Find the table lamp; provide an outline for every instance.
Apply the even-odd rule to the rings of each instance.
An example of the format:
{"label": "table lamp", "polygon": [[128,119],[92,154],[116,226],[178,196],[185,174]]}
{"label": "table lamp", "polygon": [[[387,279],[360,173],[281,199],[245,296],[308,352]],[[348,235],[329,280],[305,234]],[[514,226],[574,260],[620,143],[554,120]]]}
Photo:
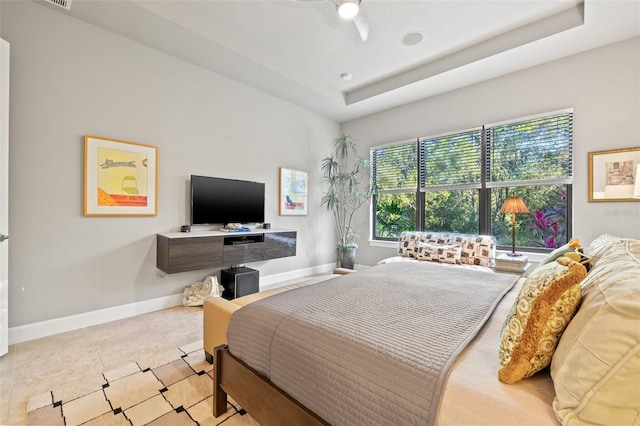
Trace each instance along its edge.
{"label": "table lamp", "polygon": [[520,197],[508,197],[505,201],[499,213],[510,213],[512,218],[512,252],[507,255],[512,256],[521,256],[515,252],[515,230],[516,214],[521,213],[529,213],[528,209],[523,201]]}

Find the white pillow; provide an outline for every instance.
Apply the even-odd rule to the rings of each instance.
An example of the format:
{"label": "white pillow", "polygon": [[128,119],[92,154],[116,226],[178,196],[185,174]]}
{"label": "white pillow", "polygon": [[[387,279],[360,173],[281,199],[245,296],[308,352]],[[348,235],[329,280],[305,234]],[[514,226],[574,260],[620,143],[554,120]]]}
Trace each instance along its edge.
{"label": "white pillow", "polygon": [[592,259],[592,264],[595,265],[600,258],[610,250],[616,246],[616,245],[621,243],[623,239],[619,237],[613,236],[609,234],[603,234],[592,241],[584,250],[584,255]]}
{"label": "white pillow", "polygon": [[590,252],[603,255],[582,283],[582,303],[578,311],[565,330],[552,358],[551,374],[556,392],[552,407],[563,425],[592,424],[628,425],[636,424],[640,418],[640,240],[622,239],[614,243],[608,239],[599,248],[606,246],[606,250],[594,250]]}

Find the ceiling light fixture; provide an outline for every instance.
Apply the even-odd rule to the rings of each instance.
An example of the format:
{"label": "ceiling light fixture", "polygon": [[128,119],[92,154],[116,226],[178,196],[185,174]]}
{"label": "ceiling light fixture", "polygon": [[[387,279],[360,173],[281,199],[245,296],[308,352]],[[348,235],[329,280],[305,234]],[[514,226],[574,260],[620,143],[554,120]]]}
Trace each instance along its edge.
{"label": "ceiling light fixture", "polygon": [[344,19],[350,20],[354,18],[359,12],[359,8],[360,0],[336,0],[336,5],[339,15]]}
{"label": "ceiling light fixture", "polygon": [[422,32],[418,31],[413,31],[406,34],[402,37],[402,43],[406,46],[412,46],[416,45],[420,43],[424,40],[424,35]]}
{"label": "ceiling light fixture", "polygon": [[345,72],[340,75],[340,77],[345,81],[350,81],[352,78],[352,74],[347,72]]}

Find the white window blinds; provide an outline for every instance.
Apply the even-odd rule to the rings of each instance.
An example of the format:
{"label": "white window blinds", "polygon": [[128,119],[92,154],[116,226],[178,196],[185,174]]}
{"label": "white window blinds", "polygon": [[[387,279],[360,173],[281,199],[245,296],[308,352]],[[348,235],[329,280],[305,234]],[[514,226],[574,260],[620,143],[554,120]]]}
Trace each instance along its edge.
{"label": "white window blinds", "polygon": [[498,187],[552,184],[572,184],[572,127],[573,115],[571,111],[562,113],[489,127],[485,129],[487,162],[486,187]]}
{"label": "white window blinds", "polygon": [[421,157],[420,172],[420,187],[421,191],[480,188],[482,183],[482,137],[481,128],[464,132],[420,139],[420,151]]}
{"label": "white window blinds", "polygon": [[415,191],[417,187],[417,145],[416,140],[374,148],[371,152],[371,163],[373,182],[378,192],[400,192]]}

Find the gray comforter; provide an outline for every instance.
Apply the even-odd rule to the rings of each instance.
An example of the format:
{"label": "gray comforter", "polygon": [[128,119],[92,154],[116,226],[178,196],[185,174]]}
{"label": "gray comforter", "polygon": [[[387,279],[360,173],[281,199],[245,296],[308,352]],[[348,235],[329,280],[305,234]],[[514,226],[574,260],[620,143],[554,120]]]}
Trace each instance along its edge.
{"label": "gray comforter", "polygon": [[427,263],[398,262],[381,265],[314,285],[281,293],[255,302],[240,309],[232,315],[227,335],[230,351],[268,377],[271,381],[328,422],[335,425],[378,424],[434,424],[441,392],[449,368],[457,355],[476,334],[502,297],[517,280],[516,276],[471,269]]}

